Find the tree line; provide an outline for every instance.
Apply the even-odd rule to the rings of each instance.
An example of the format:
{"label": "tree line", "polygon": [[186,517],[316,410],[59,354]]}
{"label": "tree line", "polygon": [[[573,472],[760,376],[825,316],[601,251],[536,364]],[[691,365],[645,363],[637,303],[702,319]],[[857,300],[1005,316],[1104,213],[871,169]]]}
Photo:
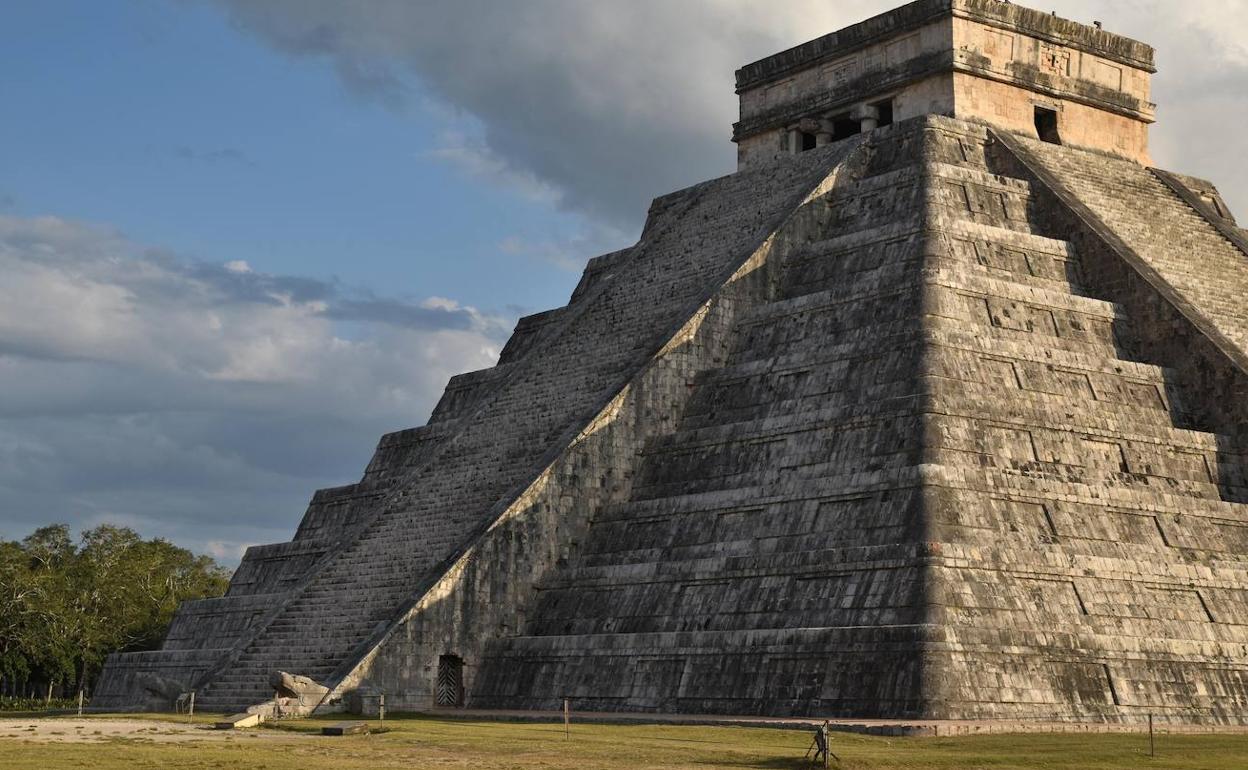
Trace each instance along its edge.
{"label": "tree line", "polygon": [[22,697],[88,692],[108,653],[157,649],[181,601],[224,595],[230,573],[208,556],[200,556],[162,539],[144,540],[132,529],[105,525],[85,531],[76,542],[67,526],[57,525],[40,528],[21,541],[0,541],[0,695]]}

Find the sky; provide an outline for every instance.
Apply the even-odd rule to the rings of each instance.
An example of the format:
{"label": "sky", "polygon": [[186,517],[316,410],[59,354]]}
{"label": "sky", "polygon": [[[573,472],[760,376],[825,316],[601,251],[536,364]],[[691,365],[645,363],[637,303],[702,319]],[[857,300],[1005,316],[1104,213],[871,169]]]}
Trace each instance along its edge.
{"label": "sky", "polygon": [[[636,241],[650,198],[734,171],[735,68],[890,8],[893,0],[6,0],[0,11],[0,538],[19,538],[47,523],[126,525],[235,564],[246,545],[289,540],[314,489],[357,481],[380,434],[423,424],[451,374],[492,366],[517,317],[565,304],[586,260]],[[1155,161],[1163,167],[1215,180],[1236,210],[1247,214],[1248,51],[1239,32],[1248,24],[1248,0],[1050,0],[1045,8],[1157,46]]]}

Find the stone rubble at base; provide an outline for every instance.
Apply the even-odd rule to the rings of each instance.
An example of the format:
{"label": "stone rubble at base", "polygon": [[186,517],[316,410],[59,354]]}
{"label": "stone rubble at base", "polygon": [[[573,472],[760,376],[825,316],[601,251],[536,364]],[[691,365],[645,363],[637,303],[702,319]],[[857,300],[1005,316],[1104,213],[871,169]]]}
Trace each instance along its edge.
{"label": "stone rubble at base", "polygon": [[[425,709],[435,705],[556,710],[570,697],[578,710],[866,718],[1128,722],[1248,724],[1248,256],[1223,234],[1234,221],[1211,183],[1147,169],[1148,46],[995,0],[926,0],[742,69],[742,171],[656,200],[637,246],[592,260],[567,307],[522,319],[495,368],[454,378],[427,426],[384,436],[360,484],[317,492],[292,543],[251,548],[223,598],[183,606],[161,651],[110,657],[95,703],[118,708],[148,705],[172,683],[197,688],[199,710],[238,710],[271,700],[275,672],[292,672],[322,709]],[[794,145],[794,131],[848,106],[867,133]],[[1028,137],[1017,121],[1032,107],[1056,111],[1063,146]],[[792,77],[789,96],[751,117],[759,91]],[[909,115],[914,96],[947,84],[951,95]],[[892,125],[863,108],[891,98]],[[1200,212],[1172,187],[1176,182],[1210,205]],[[867,71],[880,50],[889,78]],[[931,58],[943,39],[958,55]],[[847,60],[866,74],[844,76]]]}

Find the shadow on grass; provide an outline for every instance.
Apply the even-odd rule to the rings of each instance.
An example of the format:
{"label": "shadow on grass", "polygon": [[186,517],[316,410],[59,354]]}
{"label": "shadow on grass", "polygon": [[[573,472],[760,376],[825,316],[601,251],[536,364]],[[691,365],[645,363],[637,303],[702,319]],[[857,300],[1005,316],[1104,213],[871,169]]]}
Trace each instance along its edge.
{"label": "shadow on grass", "polygon": [[[815,763],[810,759],[796,756],[755,759],[741,759],[708,761],[710,760],[690,762],[690,764],[721,768],[727,767],[738,768],[745,770],[815,770],[824,768],[822,761]],[[828,766],[834,770],[839,770],[843,765],[834,761]]]}

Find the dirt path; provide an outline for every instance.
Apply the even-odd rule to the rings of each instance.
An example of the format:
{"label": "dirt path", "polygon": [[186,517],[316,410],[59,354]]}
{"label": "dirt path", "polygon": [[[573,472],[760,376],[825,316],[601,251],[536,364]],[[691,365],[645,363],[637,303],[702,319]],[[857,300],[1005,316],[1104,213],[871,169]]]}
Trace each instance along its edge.
{"label": "dirt path", "polygon": [[23,718],[15,719],[0,718],[0,740],[14,739],[44,743],[52,742],[77,743],[105,741],[116,738],[138,739],[158,743],[175,743],[195,741],[222,741],[243,740],[288,741],[301,739],[298,734],[272,730],[251,730],[246,732],[213,730],[207,723],[191,724],[150,720],[124,719]]}

